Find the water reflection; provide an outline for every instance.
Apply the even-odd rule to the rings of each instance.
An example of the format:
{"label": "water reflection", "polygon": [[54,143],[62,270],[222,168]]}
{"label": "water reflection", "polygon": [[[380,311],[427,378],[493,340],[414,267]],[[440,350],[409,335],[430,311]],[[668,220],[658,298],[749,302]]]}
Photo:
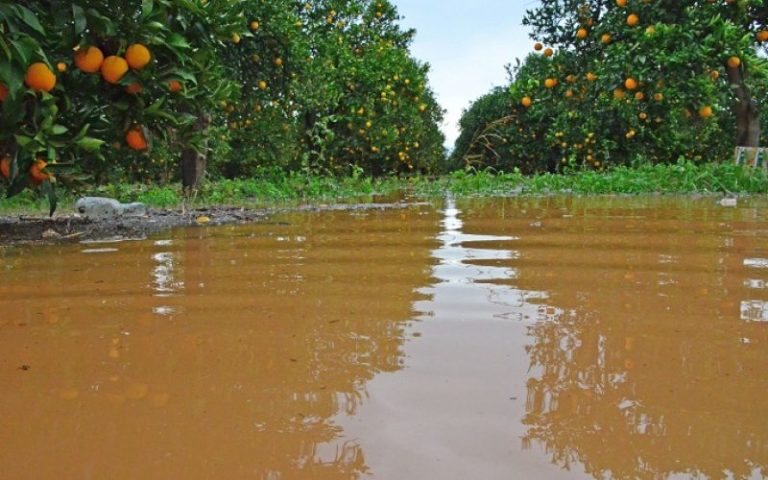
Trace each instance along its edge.
{"label": "water reflection", "polygon": [[[768,368],[766,294],[753,288],[768,279],[768,272],[759,274],[766,264],[753,253],[768,250],[768,241],[760,240],[750,231],[764,222],[748,224],[735,212],[736,219],[722,218],[714,207],[702,202],[660,209],[559,200],[558,208],[534,200],[514,202],[506,211],[504,226],[493,228],[496,233],[514,231],[518,237],[519,258],[507,264],[519,273],[512,285],[523,290],[546,291],[552,315],[529,326],[531,341],[527,348],[530,364],[524,425],[523,449],[544,448],[554,464],[576,473],[583,469],[593,478],[761,478],[768,470],[768,404],[764,401],[768,380],[762,373]],[[480,205],[471,213],[479,219],[468,226],[474,231],[489,231],[489,218],[499,218],[498,204],[491,211]],[[636,233],[638,217],[643,219],[642,236]],[[539,222],[534,228],[530,223],[532,216]]]}
{"label": "water reflection", "polygon": [[[279,223],[236,228],[179,230],[163,240],[120,244],[115,251],[97,255],[80,255],[76,247],[60,247],[20,256],[18,267],[4,274],[2,285],[12,284],[19,296],[0,296],[0,308],[15,318],[0,325],[0,365],[32,365],[26,378],[15,367],[0,371],[0,411],[35,412],[31,415],[4,416],[0,440],[13,449],[0,449],[0,464],[7,478],[276,478],[352,479],[368,472],[363,448],[353,439],[344,439],[335,417],[355,414],[366,399],[366,383],[378,373],[402,369],[404,331],[413,314],[413,303],[424,297],[416,291],[429,282],[429,254],[438,225],[429,207],[395,212],[352,215],[344,212],[285,216]],[[67,275],[48,279],[44,298],[33,295],[41,272],[51,267]],[[67,307],[56,326],[36,320],[39,313],[53,307]],[[53,444],[44,461],[34,461],[42,444]],[[24,328],[15,325],[30,318]]]}

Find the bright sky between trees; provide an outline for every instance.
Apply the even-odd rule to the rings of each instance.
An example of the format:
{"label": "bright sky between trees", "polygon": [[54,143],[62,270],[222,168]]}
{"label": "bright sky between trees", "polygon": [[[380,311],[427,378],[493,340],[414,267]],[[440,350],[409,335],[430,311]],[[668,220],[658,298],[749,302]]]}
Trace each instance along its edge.
{"label": "bright sky between trees", "polygon": [[458,122],[464,109],[468,107],[471,101],[488,92],[492,86],[504,85],[507,79],[504,65],[515,62],[515,58],[523,59],[531,50],[533,42],[529,39],[527,29],[521,25],[525,10],[534,7],[537,2],[529,0],[488,0],[478,1],[456,0],[393,0],[403,18],[403,27],[416,29],[417,33],[412,50],[415,57],[431,65],[430,82],[442,107],[447,110],[443,130],[446,136],[446,146],[452,148],[459,131]]}

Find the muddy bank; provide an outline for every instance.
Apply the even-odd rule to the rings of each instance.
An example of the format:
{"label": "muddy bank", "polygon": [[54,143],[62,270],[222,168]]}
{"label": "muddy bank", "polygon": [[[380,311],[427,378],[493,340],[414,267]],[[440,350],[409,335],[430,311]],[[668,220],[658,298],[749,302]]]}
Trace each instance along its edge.
{"label": "muddy bank", "polygon": [[0,245],[35,242],[35,243],[72,242],[87,240],[111,240],[143,238],[149,235],[165,230],[182,227],[209,226],[258,222],[275,213],[309,211],[351,211],[400,209],[424,205],[424,203],[401,203],[312,205],[289,208],[248,209],[239,207],[214,207],[202,208],[182,214],[182,211],[165,209],[149,209],[147,216],[139,217],[127,217],[111,220],[92,220],[75,214],[67,215],[57,215],[52,218],[37,216],[21,215],[0,217]]}

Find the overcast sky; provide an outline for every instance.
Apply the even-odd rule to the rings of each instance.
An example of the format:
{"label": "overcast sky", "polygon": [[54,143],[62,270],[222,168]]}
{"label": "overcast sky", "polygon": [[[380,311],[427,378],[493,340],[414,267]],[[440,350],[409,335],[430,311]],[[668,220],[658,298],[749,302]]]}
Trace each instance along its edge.
{"label": "overcast sky", "polygon": [[504,65],[514,62],[515,58],[523,58],[531,51],[533,43],[521,23],[525,10],[535,7],[536,0],[393,0],[403,18],[402,25],[407,28],[414,28],[418,31],[412,50],[415,57],[431,65],[430,82],[442,107],[447,110],[443,131],[447,138],[447,144],[451,149],[458,134],[457,123],[463,110],[470,102],[488,91],[493,86],[506,84]]}

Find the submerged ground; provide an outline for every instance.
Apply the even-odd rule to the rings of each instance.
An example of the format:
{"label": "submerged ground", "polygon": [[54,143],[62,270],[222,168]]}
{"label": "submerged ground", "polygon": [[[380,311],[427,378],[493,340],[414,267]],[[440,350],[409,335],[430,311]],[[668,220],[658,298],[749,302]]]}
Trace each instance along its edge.
{"label": "submerged ground", "polygon": [[446,199],[403,209],[282,213],[257,224],[175,230],[134,242],[0,247],[0,371],[2,420],[0,462],[9,478],[184,478],[441,479],[714,477],[761,478],[768,467],[768,431],[766,403],[768,356],[768,273],[767,200],[747,197],[731,209],[708,197]]}

